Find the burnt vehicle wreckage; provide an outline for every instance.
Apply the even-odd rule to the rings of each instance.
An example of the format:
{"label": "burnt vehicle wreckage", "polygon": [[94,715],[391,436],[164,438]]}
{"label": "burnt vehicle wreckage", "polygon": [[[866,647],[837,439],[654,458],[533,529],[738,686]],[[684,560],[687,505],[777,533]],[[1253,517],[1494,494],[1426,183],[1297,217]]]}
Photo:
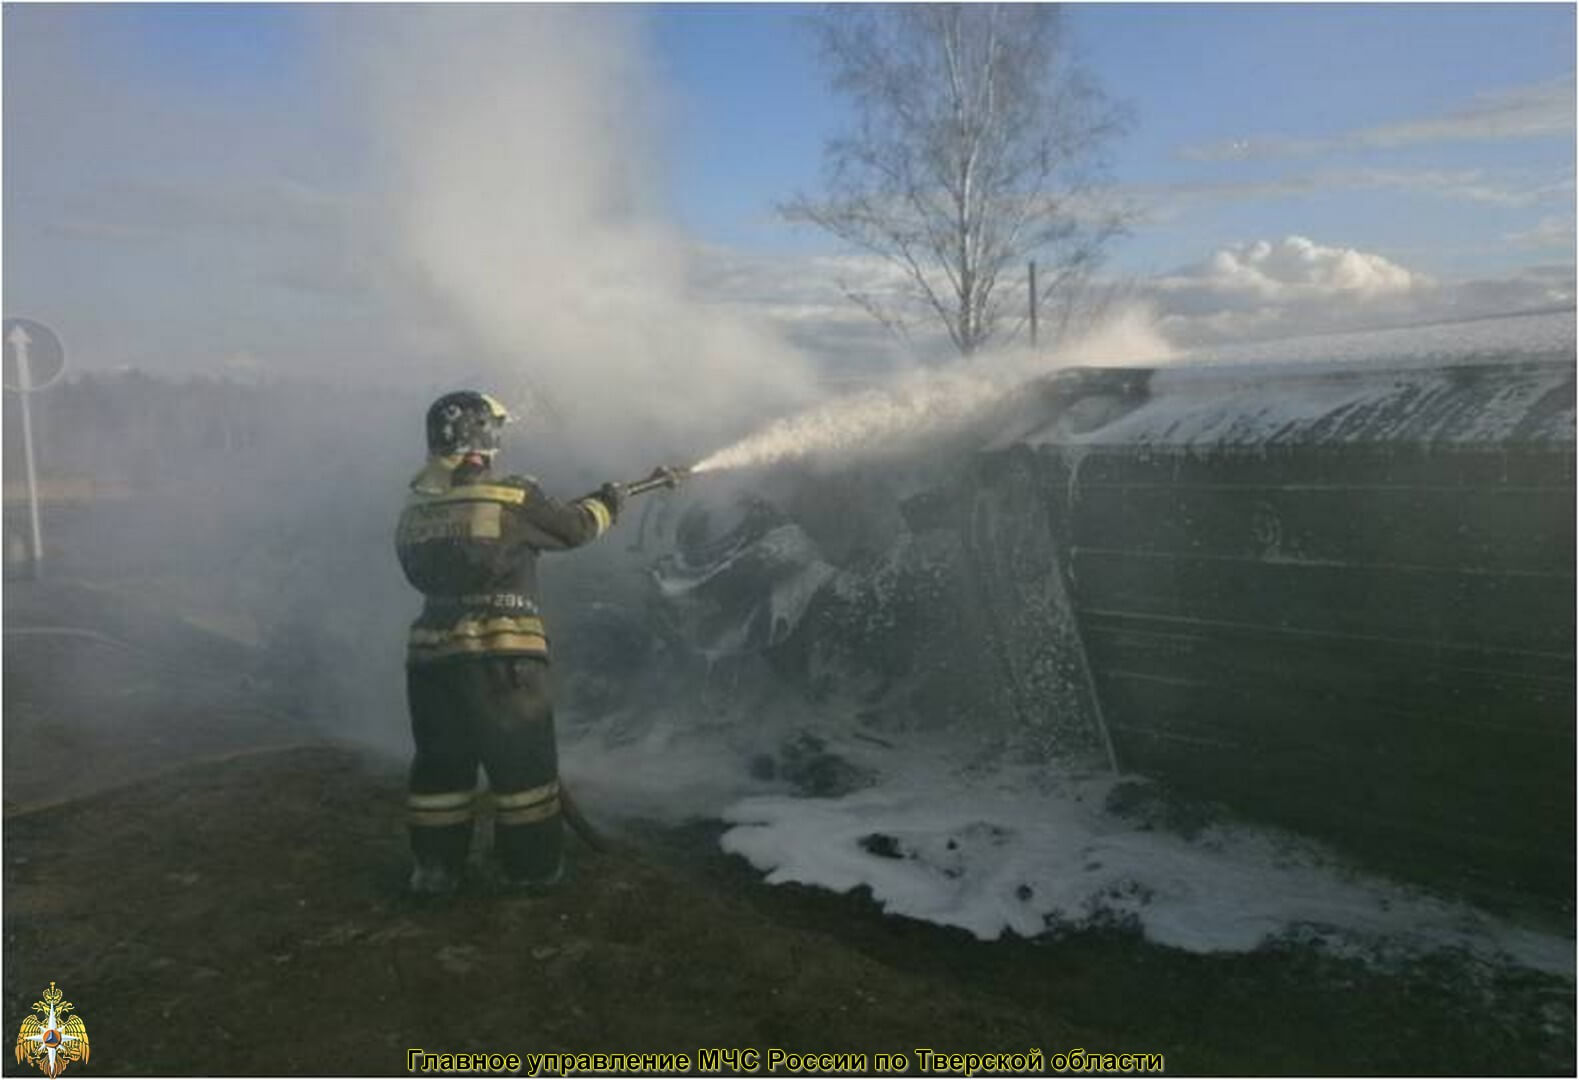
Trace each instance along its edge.
{"label": "burnt vehicle wreckage", "polygon": [[655,563],[656,603],[678,646],[718,663],[754,655],[810,702],[839,701],[867,733],[957,725],[1062,758],[1161,780],[1178,793],[1325,839],[1385,871],[1491,899],[1532,895],[1569,903],[1574,893],[1574,368],[1568,353],[1430,363],[1070,369],[1031,383],[930,454],[778,479],[733,497],[671,511],[673,548]]}

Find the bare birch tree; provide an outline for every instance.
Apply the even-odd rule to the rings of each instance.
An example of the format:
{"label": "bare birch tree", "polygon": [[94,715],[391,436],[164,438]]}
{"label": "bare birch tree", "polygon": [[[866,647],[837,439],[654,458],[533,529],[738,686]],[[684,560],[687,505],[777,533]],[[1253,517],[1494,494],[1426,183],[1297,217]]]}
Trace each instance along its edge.
{"label": "bare birch tree", "polygon": [[1028,259],[1039,260],[1043,295],[1063,295],[1087,277],[1107,243],[1123,229],[1126,214],[1108,199],[1101,152],[1127,126],[1124,110],[1110,102],[1076,61],[1062,11],[1051,4],[918,4],[833,6],[814,20],[835,89],[855,106],[856,130],[828,141],[825,151],[825,194],[819,198],[798,195],[779,209],[790,220],[811,223],[898,269],[905,287],[893,298],[845,287],[846,294],[892,330],[918,309],[942,324],[954,346],[966,357],[1005,332],[1010,305],[1023,312],[1026,294],[1007,286],[1022,284]]}

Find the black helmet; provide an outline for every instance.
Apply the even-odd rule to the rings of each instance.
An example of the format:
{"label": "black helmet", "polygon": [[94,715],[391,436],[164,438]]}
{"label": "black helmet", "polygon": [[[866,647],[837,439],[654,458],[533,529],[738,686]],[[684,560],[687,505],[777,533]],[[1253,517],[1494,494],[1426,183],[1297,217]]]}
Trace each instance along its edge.
{"label": "black helmet", "polygon": [[436,400],[426,414],[426,433],[428,449],[431,454],[450,455],[473,453],[492,455],[499,447],[498,429],[512,418],[500,401],[487,394],[469,390],[449,393]]}

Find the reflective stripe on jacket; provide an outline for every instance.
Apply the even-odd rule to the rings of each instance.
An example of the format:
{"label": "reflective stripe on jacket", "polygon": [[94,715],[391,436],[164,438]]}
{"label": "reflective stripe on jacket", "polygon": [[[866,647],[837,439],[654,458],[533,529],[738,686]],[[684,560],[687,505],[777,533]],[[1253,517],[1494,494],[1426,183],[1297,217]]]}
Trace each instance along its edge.
{"label": "reflective stripe on jacket", "polygon": [[410,494],[396,529],[396,551],[408,581],[424,594],[424,608],[409,630],[407,664],[417,664],[463,656],[548,655],[547,638],[537,604],[536,558],[539,552],[577,547],[602,535],[614,523],[614,509],[595,493],[565,504],[545,495],[532,478],[516,476],[493,479],[484,467],[463,466],[458,458],[436,457],[412,480]]}

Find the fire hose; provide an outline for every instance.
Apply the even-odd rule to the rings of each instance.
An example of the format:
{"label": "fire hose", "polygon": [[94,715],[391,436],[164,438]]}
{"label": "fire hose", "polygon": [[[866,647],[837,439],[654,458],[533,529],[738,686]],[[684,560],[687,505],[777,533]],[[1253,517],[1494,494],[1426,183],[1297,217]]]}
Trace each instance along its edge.
{"label": "fire hose", "polygon": [[[613,849],[611,843],[586,819],[561,776],[560,783],[560,806],[566,823],[574,833],[594,851],[600,853],[608,853]],[[625,497],[632,497],[662,488],[675,489],[690,473],[690,469],[683,467],[669,467],[659,466],[646,478],[620,486]]]}

